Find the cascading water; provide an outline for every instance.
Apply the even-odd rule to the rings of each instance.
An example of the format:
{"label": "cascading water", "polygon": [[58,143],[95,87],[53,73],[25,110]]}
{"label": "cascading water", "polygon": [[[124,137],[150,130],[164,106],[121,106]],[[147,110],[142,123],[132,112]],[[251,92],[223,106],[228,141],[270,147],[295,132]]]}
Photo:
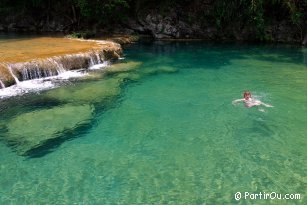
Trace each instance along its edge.
{"label": "cascading water", "polygon": [[34,53],[29,57],[23,54],[29,52],[23,52],[16,58],[16,62],[12,61],[13,57],[6,60],[0,63],[0,99],[25,93],[31,92],[35,92],[56,87],[67,81],[67,79],[80,77],[86,75],[86,70],[100,69],[109,65],[110,60],[118,59],[122,52],[121,45],[112,42],[92,41],[88,41],[91,43],[95,42],[97,44],[81,53],[72,52],[62,53],[51,55],[55,51],[51,48],[50,54],[44,50],[37,52],[34,50],[28,53]]}
{"label": "cascading water", "polygon": [[59,63],[59,58],[57,57],[53,58],[49,58],[47,59],[50,63],[55,65],[57,69],[56,68],[57,74],[58,74],[62,73],[66,71],[64,68],[63,64]]}
{"label": "cascading water", "polygon": [[19,80],[14,73],[13,74],[12,68],[10,64],[8,64],[7,67],[9,71],[14,79],[17,85],[18,84],[21,82]]}
{"label": "cascading water", "polygon": [[[21,73],[22,81],[41,78],[47,77],[54,76],[59,74],[58,69],[52,68],[54,67],[46,68],[42,68],[40,64],[36,62],[32,62],[34,63],[30,63],[22,65],[20,69],[21,69]],[[46,64],[49,64],[47,60]]]}
{"label": "cascading water", "polygon": [[86,56],[89,58],[89,67],[91,67],[98,64],[101,64],[101,60],[99,56],[99,52],[93,52],[95,53],[91,53]]}
{"label": "cascading water", "polygon": [[92,55],[89,55],[90,61],[90,66],[96,65],[95,64],[94,59],[90,56]]}
{"label": "cascading water", "polygon": [[0,86],[1,88],[5,88],[5,84],[0,80]]}
{"label": "cascading water", "polygon": [[95,55],[96,55],[98,64],[101,64],[102,63],[100,58],[99,53],[96,52]]}
{"label": "cascading water", "polygon": [[44,78],[45,77],[55,76],[71,70],[83,69],[87,69],[98,64],[103,64],[103,61],[101,60],[99,51],[93,51],[95,52],[90,52],[82,54],[71,54],[59,57],[48,58],[44,60],[40,60],[23,63],[18,63],[6,65],[9,70],[17,85],[21,81]]}

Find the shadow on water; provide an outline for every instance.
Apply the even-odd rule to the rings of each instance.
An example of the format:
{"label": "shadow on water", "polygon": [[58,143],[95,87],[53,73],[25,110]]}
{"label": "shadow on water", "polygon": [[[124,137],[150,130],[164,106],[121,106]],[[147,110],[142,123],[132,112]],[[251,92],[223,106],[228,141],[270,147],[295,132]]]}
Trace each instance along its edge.
{"label": "shadow on water", "polygon": [[[133,58],[147,61],[151,60],[152,65],[159,59],[160,62],[167,64],[177,64],[180,68],[189,69],[219,69],[232,64],[231,60],[238,60],[251,59],[269,62],[292,63],[303,62],[305,57],[299,53],[303,53],[301,47],[290,45],[285,45],[265,44],[255,45],[240,43],[226,43],[222,44],[199,41],[176,42],[170,41],[149,41],[144,43],[134,44],[126,46],[126,50],[129,50],[129,56],[127,57],[133,56]],[[211,65],[205,67],[202,65]],[[139,52],[140,49],[142,53]]]}
{"label": "shadow on water", "polygon": [[[25,145],[23,141],[18,141],[7,139],[6,135],[8,131],[5,125],[0,125],[0,129],[1,133],[0,139],[7,145],[15,150],[18,155],[23,156],[29,158],[37,158],[42,157],[54,151],[63,143],[67,141],[82,137],[88,133],[97,124],[96,119],[105,112],[105,111],[116,107],[120,101],[121,96],[116,96],[116,97],[104,102],[103,104],[94,104],[95,110],[93,114],[92,118],[87,121],[82,123],[71,129],[66,129],[60,132],[54,134],[52,138],[42,141],[35,146],[31,147],[26,147],[26,151],[23,150]],[[61,102],[55,102],[57,101],[50,102],[49,100],[45,99],[40,100],[36,99],[34,104],[30,104],[28,101],[24,107],[26,108],[26,112],[37,111],[41,107],[45,109],[63,105]],[[6,116],[6,120],[8,120],[19,114],[18,109],[15,110],[17,111],[11,110],[12,114],[10,117]],[[24,108],[21,112],[25,112]],[[49,103],[45,104],[48,100]],[[20,106],[19,109],[20,112]],[[39,132],[39,130],[36,131]]]}
{"label": "shadow on water", "polygon": [[[24,156],[28,158],[38,158],[43,157],[48,154],[56,150],[63,143],[67,141],[82,137],[88,133],[91,129],[96,124],[94,119],[88,123],[79,126],[75,128],[70,130],[66,130],[61,133],[58,134],[58,137],[47,140],[38,146],[31,149],[22,154],[22,156]],[[13,145],[13,147],[16,146],[18,147],[18,145]]]}
{"label": "shadow on water", "polygon": [[25,112],[29,112],[34,111],[41,108],[45,109],[47,108],[51,108],[57,106],[58,106],[62,103],[58,101],[53,99],[43,99],[39,98],[39,94],[26,94],[22,96],[17,96],[13,98],[2,99],[1,101],[0,108],[0,112],[6,114],[0,116],[0,122],[3,121],[10,119],[13,117]]}
{"label": "shadow on water", "polygon": [[[52,152],[57,148],[64,142],[70,139],[76,138],[77,136],[73,135],[74,133],[74,131],[79,131],[80,132],[83,126],[79,126],[81,127],[74,129],[76,130],[68,131],[64,132],[60,134],[59,135],[58,137],[51,139],[47,140],[41,144],[19,155],[29,158],[39,158],[44,156]],[[19,146],[16,142],[16,144],[13,143],[11,144],[7,143],[12,147],[18,149],[18,145]],[[77,135],[79,136],[80,134]]]}

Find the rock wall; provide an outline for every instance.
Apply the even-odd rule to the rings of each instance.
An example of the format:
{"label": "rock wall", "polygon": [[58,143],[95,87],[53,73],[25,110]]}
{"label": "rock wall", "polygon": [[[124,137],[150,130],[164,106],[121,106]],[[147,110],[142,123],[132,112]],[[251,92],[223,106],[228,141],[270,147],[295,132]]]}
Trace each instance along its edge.
{"label": "rock wall", "polygon": [[0,20],[0,32],[63,32],[68,30],[71,29],[71,23],[68,19],[60,18],[55,18],[47,21],[46,19],[42,19],[38,20],[33,18],[29,16],[25,16],[13,15],[12,16],[8,16]]}
{"label": "rock wall", "polygon": [[[222,28],[218,28],[215,24],[210,23],[204,24],[199,21],[188,22],[183,18],[174,10],[170,10],[165,16],[152,11],[139,16],[138,20],[131,19],[126,22],[126,27],[138,34],[148,34],[152,36],[156,39],[200,39],[218,41],[257,41],[260,39],[255,35],[256,31],[256,27],[249,25],[242,25],[238,22],[235,22]],[[273,21],[268,25],[264,27],[264,37],[263,41],[289,43],[301,43],[302,39],[301,32],[298,27],[292,24],[288,21]],[[305,43],[306,45],[307,39]]]}

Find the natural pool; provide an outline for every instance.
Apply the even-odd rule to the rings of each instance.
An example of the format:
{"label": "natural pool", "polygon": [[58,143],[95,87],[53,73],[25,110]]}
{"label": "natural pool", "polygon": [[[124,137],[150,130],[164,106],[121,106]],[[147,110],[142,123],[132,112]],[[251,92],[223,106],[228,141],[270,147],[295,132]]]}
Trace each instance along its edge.
{"label": "natural pool", "polygon": [[[296,46],[250,45],[218,45],[199,42],[156,42],[132,44],[125,49],[125,61],[135,69],[122,69],[103,75],[98,71],[85,79],[65,81],[62,87],[51,90],[0,100],[0,115],[0,204],[196,204],[306,204],[306,190],[307,180],[306,173],[307,75],[307,50]],[[274,192],[284,194],[300,193],[302,200],[246,200],[236,201],[234,196],[237,191],[254,193],[265,192]],[[247,88],[259,99],[274,106],[260,111],[256,108],[247,109],[242,104],[235,106],[231,104],[232,100],[242,97],[242,92]],[[43,136],[54,134],[54,139],[44,142]]]}

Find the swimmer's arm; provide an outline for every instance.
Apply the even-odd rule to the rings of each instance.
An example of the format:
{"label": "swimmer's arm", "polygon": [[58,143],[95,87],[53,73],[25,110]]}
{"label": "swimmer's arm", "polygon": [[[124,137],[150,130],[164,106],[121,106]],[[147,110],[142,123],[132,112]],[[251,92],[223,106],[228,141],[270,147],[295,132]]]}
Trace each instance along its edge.
{"label": "swimmer's arm", "polygon": [[262,102],[261,101],[261,105],[264,105],[266,107],[274,107],[274,106],[267,104],[266,104]]}
{"label": "swimmer's arm", "polygon": [[234,105],[239,102],[244,101],[244,97],[243,99],[237,99],[233,101],[232,102],[233,106]]}

